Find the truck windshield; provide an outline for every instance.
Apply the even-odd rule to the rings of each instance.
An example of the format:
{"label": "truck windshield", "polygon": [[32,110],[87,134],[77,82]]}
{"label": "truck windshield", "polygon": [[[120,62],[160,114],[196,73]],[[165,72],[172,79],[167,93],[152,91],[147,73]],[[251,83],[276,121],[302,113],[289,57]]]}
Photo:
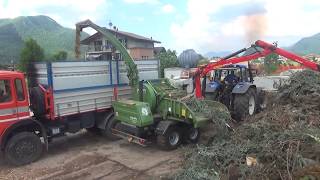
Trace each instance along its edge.
{"label": "truck windshield", "polygon": [[12,100],[12,97],[10,85],[10,81],[8,80],[0,80],[0,103],[8,102]]}

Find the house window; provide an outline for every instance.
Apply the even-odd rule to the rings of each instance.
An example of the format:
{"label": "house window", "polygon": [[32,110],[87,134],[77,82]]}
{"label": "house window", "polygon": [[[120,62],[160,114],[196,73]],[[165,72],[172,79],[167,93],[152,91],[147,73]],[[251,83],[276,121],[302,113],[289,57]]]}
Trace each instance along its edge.
{"label": "house window", "polygon": [[148,59],[148,56],[142,56],[142,59]]}
{"label": "house window", "polygon": [[112,49],[112,44],[107,40],[105,40],[105,45],[106,49]]}
{"label": "house window", "polygon": [[95,51],[102,51],[102,41],[94,41],[94,45]]}

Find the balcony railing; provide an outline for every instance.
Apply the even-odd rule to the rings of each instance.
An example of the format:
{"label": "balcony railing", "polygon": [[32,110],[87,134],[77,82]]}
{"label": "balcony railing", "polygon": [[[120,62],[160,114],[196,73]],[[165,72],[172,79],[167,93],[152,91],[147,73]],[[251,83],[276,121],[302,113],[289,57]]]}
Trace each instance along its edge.
{"label": "balcony railing", "polygon": [[96,51],[104,51],[111,52],[112,48],[112,46],[97,45],[93,45],[95,46],[88,46],[88,47],[87,51],[91,52]]}
{"label": "balcony railing", "polygon": [[[109,51],[107,52],[111,51],[113,46],[110,44],[106,44],[108,45],[91,45],[91,46],[89,45],[87,50],[90,51]],[[123,44],[126,49],[127,47],[127,45],[125,44]]]}

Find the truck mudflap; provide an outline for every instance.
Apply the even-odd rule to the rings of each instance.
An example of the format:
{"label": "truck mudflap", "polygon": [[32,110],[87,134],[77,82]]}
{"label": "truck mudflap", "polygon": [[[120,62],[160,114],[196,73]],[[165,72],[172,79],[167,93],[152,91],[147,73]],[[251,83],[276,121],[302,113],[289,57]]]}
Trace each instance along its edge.
{"label": "truck mudflap", "polygon": [[114,135],[123,139],[127,140],[128,142],[137,144],[142,146],[145,147],[151,143],[151,142],[147,140],[133,135],[113,128],[114,129],[111,129],[113,135]]}

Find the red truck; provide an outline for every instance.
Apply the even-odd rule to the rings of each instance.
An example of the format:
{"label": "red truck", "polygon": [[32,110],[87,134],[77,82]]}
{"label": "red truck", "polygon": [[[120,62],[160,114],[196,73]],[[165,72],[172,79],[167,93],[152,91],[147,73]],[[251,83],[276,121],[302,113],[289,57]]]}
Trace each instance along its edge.
{"label": "red truck", "polygon": [[[105,135],[110,131],[106,131],[109,120],[113,118],[113,114],[111,103],[114,99],[114,96],[124,99],[131,97],[131,88],[128,84],[128,80],[124,61],[86,61],[64,62],[42,63],[34,65],[34,71],[31,79],[28,79],[28,84],[34,84],[28,87],[23,73],[12,71],[0,71],[0,145],[6,161],[14,165],[23,165],[37,160],[41,155],[44,150],[48,148],[48,144],[54,137],[63,135],[67,132],[74,133],[85,128],[91,131]],[[158,60],[136,61],[140,77],[144,79],[158,79],[158,74],[159,64]]]}

